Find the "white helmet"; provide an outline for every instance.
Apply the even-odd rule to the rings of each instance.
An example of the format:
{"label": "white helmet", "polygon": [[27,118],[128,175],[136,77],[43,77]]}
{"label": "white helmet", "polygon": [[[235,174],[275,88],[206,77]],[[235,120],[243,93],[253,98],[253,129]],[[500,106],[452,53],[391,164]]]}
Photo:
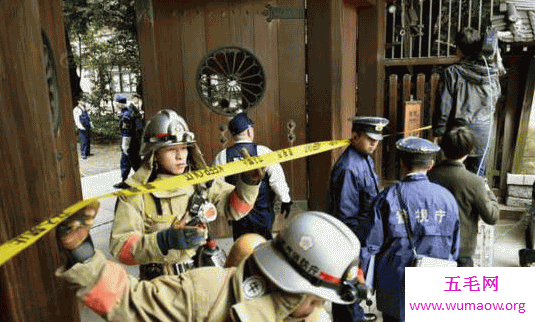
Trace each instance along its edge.
{"label": "white helmet", "polygon": [[194,135],[189,129],[184,119],[173,110],[169,109],[162,109],[152,116],[146,125],[143,132],[140,155],[144,156],[157,150],[162,147],[182,144],[189,145],[195,143]]}
{"label": "white helmet", "polygon": [[253,258],[266,277],[282,290],[291,293],[298,293],[311,294],[330,301],[341,304],[349,304],[354,302],[358,299],[357,280],[360,245],[359,241],[353,232],[342,222],[334,217],[324,213],[315,211],[308,211],[297,216],[271,241],[258,246],[253,253]]}

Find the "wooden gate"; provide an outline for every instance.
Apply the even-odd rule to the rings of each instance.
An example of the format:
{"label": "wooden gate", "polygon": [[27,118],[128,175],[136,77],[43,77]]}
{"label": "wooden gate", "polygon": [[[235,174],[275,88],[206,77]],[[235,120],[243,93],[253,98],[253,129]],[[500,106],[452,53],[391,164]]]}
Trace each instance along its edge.
{"label": "wooden gate", "polygon": [[[432,130],[427,128],[431,125],[433,111],[434,111],[437,98],[440,78],[439,74],[431,72],[429,73],[418,73],[417,75],[392,73],[387,76],[386,92],[386,117],[390,120],[390,124],[395,134],[386,138],[383,142],[384,161],[383,166],[383,171],[384,179],[388,181],[396,180],[399,176],[400,163],[396,156],[395,146],[395,142],[404,135],[408,135],[417,136],[432,140]],[[404,113],[406,102],[417,102],[420,107],[418,127],[427,129],[416,132],[407,133],[407,119]]]}
{"label": "wooden gate", "polygon": [[[170,107],[186,118],[190,129],[194,132],[206,159],[209,164],[221,149],[232,143],[226,126],[231,116],[216,113],[204,103],[197,87],[199,66],[214,49],[231,46],[241,48],[255,56],[263,68],[266,82],[263,97],[256,106],[246,111],[255,123],[255,141],[275,150],[306,143],[305,79],[305,35],[304,0],[287,0],[272,2],[268,5],[263,1],[219,1],[171,2],[163,0],[136,1],[136,10],[138,17],[138,30],[142,63],[145,109],[148,117],[163,107]],[[296,202],[294,211],[307,202],[306,164],[304,158],[282,164],[290,187],[291,198]],[[217,236],[230,235],[230,225],[221,217],[212,228]],[[272,9],[282,8],[283,14],[298,15],[293,19],[281,19]]]}
{"label": "wooden gate", "polygon": [[[0,9],[4,18],[0,24],[0,105],[2,109],[0,116],[0,165],[3,169],[0,200],[0,245],[43,222],[59,214],[70,205],[81,199],[81,191],[77,152],[72,119],[72,102],[69,87],[68,69],[61,1],[57,0],[23,0],[19,1],[0,1]],[[0,267],[0,305],[3,309],[0,321],[79,321],[76,299],[66,284],[54,277],[54,271],[60,264],[60,257],[54,234],[49,233]]]}

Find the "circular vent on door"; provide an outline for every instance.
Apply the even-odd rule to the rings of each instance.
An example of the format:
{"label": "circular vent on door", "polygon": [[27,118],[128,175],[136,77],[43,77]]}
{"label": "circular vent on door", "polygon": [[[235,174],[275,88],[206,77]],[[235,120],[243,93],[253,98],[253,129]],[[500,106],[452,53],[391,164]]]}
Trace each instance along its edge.
{"label": "circular vent on door", "polygon": [[266,83],[264,71],[258,59],[250,52],[242,48],[230,46],[217,48],[208,53],[199,66],[197,74],[197,90],[200,97],[204,104],[214,111],[219,114],[230,116],[234,115],[240,110],[244,112],[253,108],[262,100],[265,91]]}

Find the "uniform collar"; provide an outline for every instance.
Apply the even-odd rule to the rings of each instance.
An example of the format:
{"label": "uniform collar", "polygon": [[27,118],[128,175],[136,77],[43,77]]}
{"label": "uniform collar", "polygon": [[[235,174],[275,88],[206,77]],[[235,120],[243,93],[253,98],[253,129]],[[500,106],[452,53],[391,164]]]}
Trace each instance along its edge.
{"label": "uniform collar", "polygon": [[401,181],[415,181],[424,180],[428,180],[428,176],[426,174],[420,173],[415,173],[413,174],[409,174]]}
{"label": "uniform collar", "polygon": [[464,163],[454,160],[446,159],[442,161],[437,165],[440,166],[448,166],[459,167],[466,168],[464,164]]}
{"label": "uniform collar", "polygon": [[252,143],[252,140],[248,139],[243,139],[241,140],[235,141],[235,144],[242,143]]}
{"label": "uniform collar", "polygon": [[130,177],[125,181],[125,182],[131,186],[135,186],[144,184],[148,183],[148,181],[153,170],[154,158],[154,153],[151,153],[151,155],[143,160],[143,162],[139,169]]}
{"label": "uniform collar", "polygon": [[352,145],[350,145],[349,148],[354,154],[356,154],[365,159],[370,158],[372,157],[369,155],[364,154],[360,152]]}
{"label": "uniform collar", "polygon": [[[190,185],[191,186],[187,186],[181,187],[177,189],[172,190],[168,190],[156,191],[152,193],[155,196],[159,198],[171,198],[181,196],[187,194],[192,194],[194,190],[194,187]],[[156,182],[170,178],[175,177],[175,175],[163,174],[158,174],[154,182]]]}
{"label": "uniform collar", "polygon": [[[152,153],[149,157],[145,159],[141,166],[131,177],[127,178],[126,183],[132,187],[140,185],[147,184],[152,172],[156,169],[153,168],[154,160],[154,154]],[[193,186],[188,186],[173,190],[168,190],[153,192],[153,195],[159,198],[168,198],[175,197],[189,193],[193,192]],[[162,174],[158,174],[155,181],[162,180],[174,176],[172,175]]]}

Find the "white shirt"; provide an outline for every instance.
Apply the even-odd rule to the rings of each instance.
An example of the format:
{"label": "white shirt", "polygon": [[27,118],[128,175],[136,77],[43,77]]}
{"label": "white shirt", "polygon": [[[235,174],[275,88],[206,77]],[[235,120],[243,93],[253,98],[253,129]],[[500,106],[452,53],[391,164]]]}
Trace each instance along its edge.
{"label": "white shirt", "polygon": [[80,120],[80,117],[83,111],[86,111],[85,107],[81,106],[82,105],[77,105],[73,110],[74,121],[76,126],[79,130],[86,130],[84,126],[82,124]]}
{"label": "white shirt", "polygon": [[[269,185],[274,192],[281,201],[286,203],[291,201],[289,193],[289,187],[286,181],[284,172],[282,166],[279,164],[275,164],[266,168],[266,174],[269,175]],[[223,164],[227,163],[226,160],[226,150],[228,149],[223,149],[215,158],[213,164],[214,166]],[[272,152],[272,150],[265,146],[261,145],[257,145],[257,151],[258,155],[260,155]],[[241,140],[234,143],[253,143],[249,140]]]}

